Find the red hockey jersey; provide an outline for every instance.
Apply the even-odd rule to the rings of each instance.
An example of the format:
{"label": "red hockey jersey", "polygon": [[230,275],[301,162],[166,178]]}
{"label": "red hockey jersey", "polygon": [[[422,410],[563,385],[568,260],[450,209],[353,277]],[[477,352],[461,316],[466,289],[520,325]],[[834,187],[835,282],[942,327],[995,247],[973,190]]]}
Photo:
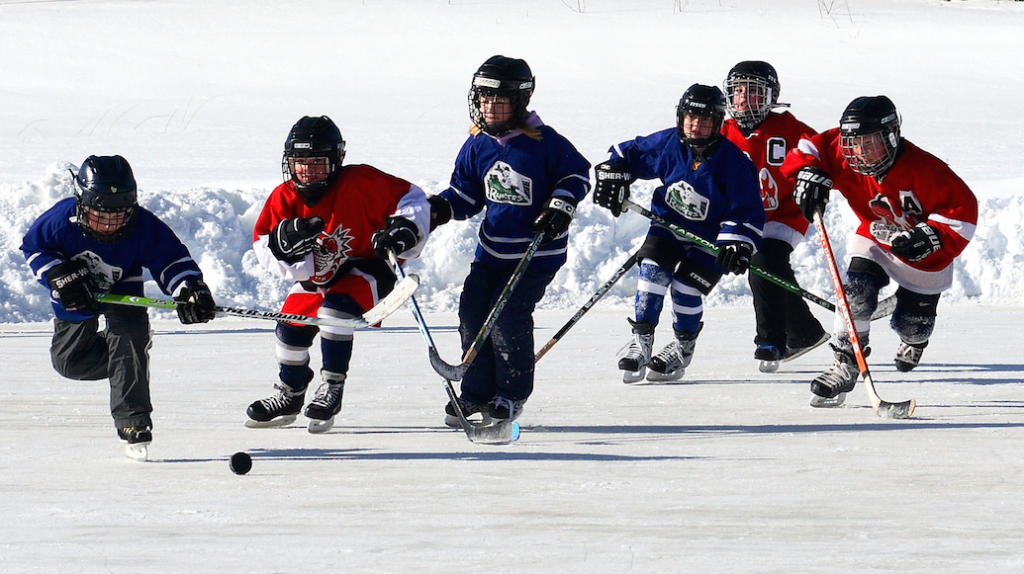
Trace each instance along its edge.
{"label": "red hockey jersey", "polygon": [[925,220],[938,231],[942,249],[917,262],[905,262],[910,266],[923,271],[939,271],[947,267],[965,248],[974,235],[978,213],[977,199],[965,183],[942,161],[904,139],[902,152],[881,180],[855,173],[845,162],[839,146],[840,130],[835,128],[801,141],[784,162],[782,173],[793,180],[797,171],[805,165],[814,165],[828,173],[834,181],[833,189],[842,194],[860,220],[858,235],[871,239],[888,250],[893,234],[909,229]]}
{"label": "red hockey jersey", "polygon": [[[777,235],[771,231],[772,225],[782,225],[794,230],[799,237],[805,235],[809,225],[792,197],[794,182],[782,175],[781,168],[788,152],[795,147],[801,139],[816,134],[815,130],[798,120],[790,112],[770,113],[755,131],[746,136],[734,119],[728,119],[723,124],[721,133],[740,148],[751,159],[758,171],[761,195],[766,215],[765,237]],[[791,233],[780,233],[778,235],[794,235]],[[775,237],[789,241],[788,237]]]}
{"label": "red hockey jersey", "polygon": [[[429,205],[422,190],[406,181],[380,171],[368,165],[350,165],[342,167],[338,179],[317,204],[311,207],[295,192],[291,182],[282,183],[269,196],[254,227],[254,250],[261,265],[277,275],[292,281],[310,281],[317,285],[329,284],[338,268],[350,260],[377,258],[371,242],[372,233],[385,227],[385,219],[394,215],[404,217],[414,222],[418,227],[420,240],[415,248],[403,253],[403,258],[416,257],[420,251],[429,228]],[[290,264],[277,260],[270,251],[268,236],[281,220],[293,218],[306,218],[318,215],[325,221],[325,228],[318,238],[318,247],[302,261]]]}

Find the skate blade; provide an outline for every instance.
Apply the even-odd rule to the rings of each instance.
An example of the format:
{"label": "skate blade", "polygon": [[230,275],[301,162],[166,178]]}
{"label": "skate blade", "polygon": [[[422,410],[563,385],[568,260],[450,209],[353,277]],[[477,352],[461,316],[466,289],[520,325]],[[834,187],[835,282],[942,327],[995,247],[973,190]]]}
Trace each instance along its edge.
{"label": "skate blade", "polygon": [[[471,423],[474,426],[480,426],[484,427],[492,425],[492,419],[485,413],[478,413],[467,417],[467,421]],[[451,428],[459,429],[463,428],[461,422],[457,416],[450,415],[446,415],[444,422],[445,425]]]}
{"label": "skate blade", "polygon": [[295,422],[297,418],[297,415],[285,415],[287,416],[278,417],[269,421],[258,421],[251,419],[247,419],[244,424],[249,428],[273,428],[286,426]]}
{"label": "skate blade", "polygon": [[669,373],[661,373],[652,369],[647,374],[646,379],[650,382],[658,382],[675,381],[681,379],[685,373],[685,369],[678,369]]}
{"label": "skate blade", "polygon": [[774,373],[778,371],[780,362],[778,361],[768,361],[762,360],[759,364],[759,371],[763,373]]}
{"label": "skate blade", "polygon": [[623,371],[622,379],[623,383],[628,384],[636,383],[644,380],[646,375],[647,367],[642,367],[637,371]]}
{"label": "skate blade", "polygon": [[311,419],[308,426],[308,432],[312,434],[321,434],[330,431],[334,425],[334,417],[329,418],[331,419],[321,420]]}
{"label": "skate blade", "polygon": [[146,461],[148,458],[148,443],[145,444],[140,443],[136,444],[126,444],[124,447],[125,454],[130,458],[137,461]]}
{"label": "skate blade", "polygon": [[816,395],[813,395],[809,405],[816,408],[834,408],[842,406],[845,402],[845,398],[847,393],[843,392],[835,397],[829,398],[820,397]]}
{"label": "skate blade", "polygon": [[815,343],[807,347],[804,347],[790,354],[782,359],[783,362],[788,362],[800,357],[808,353],[826,343],[831,338],[830,334],[826,333]]}

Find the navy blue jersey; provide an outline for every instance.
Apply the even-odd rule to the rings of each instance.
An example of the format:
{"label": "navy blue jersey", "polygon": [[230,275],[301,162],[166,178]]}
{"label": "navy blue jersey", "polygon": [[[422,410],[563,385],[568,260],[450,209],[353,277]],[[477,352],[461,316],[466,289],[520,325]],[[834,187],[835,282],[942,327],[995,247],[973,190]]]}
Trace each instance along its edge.
{"label": "navy blue jersey", "polygon": [[[37,280],[49,290],[46,274],[49,269],[61,262],[80,259],[87,263],[101,293],[111,293],[125,295],[144,295],[143,267],[147,269],[163,292],[169,295],[188,277],[202,278],[202,273],[186,248],[167,225],[141,206],[136,208],[134,228],[124,239],[115,243],[102,243],[87,237],[76,222],[76,198],[68,198],[60,201],[40,216],[32,225],[23,239],[21,248]],[[73,321],[83,321],[93,316],[86,313],[72,313],[65,310],[58,300],[51,297],[51,303],[57,318]]]}
{"label": "navy blue jersey", "polygon": [[[738,241],[748,242],[756,249],[760,246],[765,217],[756,171],[752,163],[735,144],[723,138],[718,149],[698,165],[692,150],[680,142],[677,129],[671,128],[612,146],[610,163],[626,168],[638,179],[659,179],[664,183],[654,193],[651,205],[652,212],[716,244]],[[659,224],[652,223],[649,234],[690,246]]]}
{"label": "navy blue jersey", "polygon": [[[528,228],[551,197],[564,197],[577,204],[590,190],[589,174],[590,164],[569,141],[550,127],[542,124],[534,112],[527,121],[542,136],[538,140],[519,132],[498,139],[484,134],[471,136],[464,144],[457,157],[449,188],[440,194],[451,204],[454,219],[465,220],[486,209],[485,217],[480,229],[475,259],[498,268],[515,266],[526,251],[534,235]],[[567,232],[537,251],[531,263],[531,268],[557,268],[565,263],[568,237]]]}

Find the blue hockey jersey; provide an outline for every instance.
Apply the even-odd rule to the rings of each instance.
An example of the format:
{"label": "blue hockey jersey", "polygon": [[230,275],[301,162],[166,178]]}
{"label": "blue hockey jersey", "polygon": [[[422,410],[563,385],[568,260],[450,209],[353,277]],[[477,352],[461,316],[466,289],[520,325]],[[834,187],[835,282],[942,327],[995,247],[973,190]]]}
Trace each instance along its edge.
{"label": "blue hockey jersey", "polygon": [[[153,214],[140,206],[136,208],[134,228],[124,239],[115,243],[102,243],[86,236],[76,221],[76,198],[67,198],[60,201],[40,216],[32,225],[24,237],[21,248],[37,280],[49,290],[46,274],[53,266],[65,261],[81,259],[87,263],[101,293],[111,293],[125,295],[143,295],[143,268],[147,268],[161,290],[169,295],[188,277],[202,278],[202,273],[186,248],[170,228]],[[51,294],[51,302],[56,316],[62,320],[79,321],[89,319],[92,315],[80,312],[68,312]]]}
{"label": "blue hockey jersey", "polygon": [[[618,144],[610,148],[612,164],[626,168],[638,179],[660,179],[663,183],[654,193],[651,205],[652,212],[716,244],[738,241],[748,242],[756,250],[760,247],[765,218],[755,167],[736,145],[723,138],[718,149],[698,165],[692,150],[680,142],[677,129],[671,128]],[[652,222],[649,234],[687,244],[666,228]]]}
{"label": "blue hockey jersey", "polygon": [[[528,228],[551,197],[565,197],[578,204],[590,190],[589,172],[590,164],[567,139],[550,127],[543,124],[535,113],[531,113],[526,122],[540,132],[540,140],[516,131],[507,136],[496,138],[483,134],[471,136],[464,144],[457,157],[449,188],[440,194],[451,204],[454,219],[466,220],[486,209],[485,217],[480,229],[475,259],[499,268],[515,266],[524,255],[534,235]],[[558,268],[566,262],[568,232],[537,250],[530,268]]]}

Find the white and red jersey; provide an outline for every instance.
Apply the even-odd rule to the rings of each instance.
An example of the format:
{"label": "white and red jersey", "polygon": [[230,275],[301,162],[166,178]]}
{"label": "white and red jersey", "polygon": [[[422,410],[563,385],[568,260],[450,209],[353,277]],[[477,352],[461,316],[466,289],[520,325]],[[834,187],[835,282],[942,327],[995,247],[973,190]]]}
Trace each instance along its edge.
{"label": "white and red jersey", "polygon": [[836,128],[802,140],[788,156],[782,168],[782,174],[791,179],[802,166],[811,165],[821,168],[834,180],[833,188],[842,194],[860,220],[857,234],[875,242],[888,251],[893,234],[913,228],[919,222],[926,222],[937,230],[941,240],[941,249],[918,262],[904,262],[919,271],[933,272],[946,269],[965,248],[974,235],[978,213],[977,199],[965,183],[942,161],[906,140],[902,140],[902,150],[892,166],[881,179],[856,173],[846,163],[840,151],[840,130]]}
{"label": "white and red jersey", "polygon": [[[254,250],[261,265],[279,277],[296,282],[309,282],[318,286],[333,284],[335,272],[347,262],[377,258],[371,242],[372,233],[385,227],[385,220],[391,216],[404,217],[417,225],[419,241],[415,247],[403,253],[404,259],[418,256],[429,232],[429,204],[423,191],[415,185],[366,165],[349,165],[342,167],[338,178],[315,206],[308,206],[295,191],[290,181],[279,185],[268,198],[254,228]],[[313,217],[318,216],[324,220],[325,228],[317,240],[318,247],[301,261],[291,264],[278,260],[269,249],[269,233],[284,219]]]}
{"label": "white and red jersey", "polygon": [[795,247],[806,233],[809,225],[792,197],[795,182],[782,175],[781,168],[789,151],[795,148],[800,140],[815,134],[815,130],[798,120],[789,112],[770,113],[757,129],[747,135],[731,117],[724,122],[721,131],[722,135],[738,146],[751,160],[757,169],[761,195],[766,215],[764,237],[786,241]]}

